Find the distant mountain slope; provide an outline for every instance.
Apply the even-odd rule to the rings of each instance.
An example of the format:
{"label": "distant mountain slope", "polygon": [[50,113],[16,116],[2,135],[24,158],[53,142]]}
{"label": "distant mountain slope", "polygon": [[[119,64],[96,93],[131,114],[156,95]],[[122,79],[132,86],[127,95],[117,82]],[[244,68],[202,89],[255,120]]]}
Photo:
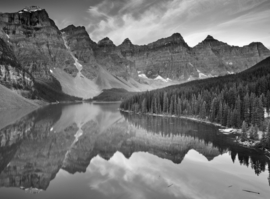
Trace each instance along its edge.
{"label": "distant mountain slope", "polygon": [[7,88],[3,86],[0,83],[0,111],[3,109],[8,109],[23,108],[28,109],[26,108],[34,109],[38,107],[38,105],[31,101],[27,99],[26,99],[19,95],[13,92]]}
{"label": "distant mountain slope", "polygon": [[[72,25],[62,30],[67,36],[68,44],[75,55],[80,61],[85,66],[83,72],[88,77],[94,76],[98,74],[98,68],[96,63],[100,64],[102,67],[115,76],[122,77],[129,76],[140,82],[138,75],[143,74],[152,79],[159,77],[166,79],[181,81],[187,81],[240,72],[256,64],[270,55],[270,51],[262,43],[254,42],[243,47],[231,46],[223,42],[219,41],[208,35],[206,39],[193,48],[189,47],[182,36],[178,33],[174,33],[169,37],[160,39],[147,45],[135,45],[129,39],[125,39],[121,45],[117,46],[107,37],[101,40],[97,43],[91,40],[84,27],[76,27]],[[88,56],[82,56],[88,53]]]}
{"label": "distant mountain slope", "polygon": [[61,101],[65,101],[79,99],[69,96],[62,92],[62,88],[59,82],[53,76],[48,79],[39,77],[35,79],[30,72],[23,68],[19,61],[17,59],[15,55],[12,47],[9,41],[0,38],[0,84],[1,84],[10,89],[14,90],[22,95],[27,98],[34,99],[39,98],[37,99],[42,99],[50,102]]}
{"label": "distant mountain slope", "polygon": [[[15,81],[4,82],[3,72],[12,71],[8,76],[12,77],[16,76],[17,85],[25,87],[22,78],[32,92],[37,93],[47,92],[49,87],[57,80],[61,88],[51,92],[61,92],[68,95],[86,99],[99,95],[103,89],[119,88],[131,91],[141,91],[150,90],[182,82],[240,72],[252,66],[270,55],[270,51],[259,42],[255,42],[243,47],[235,47],[219,41],[210,36],[193,48],[188,46],[181,34],[175,33],[168,37],[160,39],[147,45],[135,45],[127,37],[121,45],[117,46],[107,37],[95,43],[89,36],[85,27],[70,25],[60,31],[48,14],[45,10],[35,6],[12,13],[0,13],[0,51],[1,83],[7,86]],[[35,92],[31,90],[34,82],[43,82],[38,86],[45,90]],[[101,74],[100,66],[105,70]],[[26,95],[33,97],[31,92]],[[16,70],[21,70],[18,75]],[[25,73],[28,78],[23,78]],[[43,86],[46,81],[47,86]]]}
{"label": "distant mountain slope", "polygon": [[122,88],[128,91],[138,91],[140,90],[127,82],[123,81],[120,79],[112,75],[107,71],[101,67],[99,67],[99,71],[97,76],[94,81],[98,85],[101,90],[105,89],[118,88]]}
{"label": "distant mountain slope", "polygon": [[133,45],[129,39],[126,39],[120,46],[116,47],[116,54],[119,50],[122,56],[131,61],[135,64],[135,68],[149,77],[154,78],[160,76],[165,79],[169,78],[173,80],[183,81],[216,76],[240,72],[254,65],[269,56],[270,56],[270,52],[262,43],[254,42],[246,46],[241,47],[231,46],[215,39],[211,36],[207,36],[206,39],[193,48],[189,47],[182,36],[178,33],[176,33],[171,36],[143,46]]}
{"label": "distant mountain slope", "polygon": [[43,9],[39,9],[34,11],[23,10],[18,12],[10,13],[0,13],[0,29],[7,38],[6,39],[13,48],[15,56],[22,66],[25,69],[29,72],[36,78],[44,78],[49,79],[50,77],[49,68],[58,67],[64,70],[70,74],[76,74],[77,70],[73,64],[74,62],[64,44],[61,33],[51,18],[50,20],[48,13]]}
{"label": "distant mountain slope", "polygon": [[161,89],[139,94],[131,97],[122,103],[120,107],[123,109],[140,113],[148,113],[161,114],[194,116],[209,120],[223,125],[224,126],[241,128],[243,120],[250,125],[259,127],[261,129],[265,128],[264,116],[265,110],[270,111],[270,56],[249,69],[238,74],[230,75],[202,80],[197,80],[180,85],[176,85]]}
{"label": "distant mountain slope", "polygon": [[29,73],[24,69],[22,67],[16,58],[12,49],[8,42],[0,38],[0,84],[1,84],[9,88],[17,90],[22,93],[26,96],[29,97],[33,97],[34,93],[34,89],[33,88],[34,82],[33,78],[30,73]]}

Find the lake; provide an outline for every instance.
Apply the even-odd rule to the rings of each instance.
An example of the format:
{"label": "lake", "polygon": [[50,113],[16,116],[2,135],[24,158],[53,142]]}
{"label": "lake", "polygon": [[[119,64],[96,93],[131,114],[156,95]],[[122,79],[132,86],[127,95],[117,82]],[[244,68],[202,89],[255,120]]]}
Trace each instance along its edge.
{"label": "lake", "polygon": [[[10,118],[1,126],[0,135],[0,198],[6,199],[23,198],[29,199],[34,198],[42,199],[49,198],[96,198],[137,199],[152,198],[156,199],[173,198],[244,198],[269,198],[270,194],[269,177],[270,159],[258,151],[242,147],[233,142],[232,137],[220,134],[216,126],[183,119],[138,115],[119,112],[119,104],[98,104],[84,103],[82,104],[60,104],[47,106],[21,117],[14,110],[12,113],[0,112],[2,118]],[[16,118],[15,122],[11,118]]]}

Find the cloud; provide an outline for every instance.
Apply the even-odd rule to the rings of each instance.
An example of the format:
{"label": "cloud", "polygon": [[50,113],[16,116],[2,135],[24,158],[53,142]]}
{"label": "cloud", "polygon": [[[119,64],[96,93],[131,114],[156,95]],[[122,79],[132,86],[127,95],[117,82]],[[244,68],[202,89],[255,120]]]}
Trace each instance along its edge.
{"label": "cloud", "polygon": [[71,24],[72,24],[72,20],[68,19],[64,19],[62,20],[54,20],[56,25],[60,30],[66,27]]}
{"label": "cloud", "polygon": [[[126,37],[130,38],[133,43],[140,44],[145,44],[156,40],[163,37],[167,37],[171,35],[175,32],[180,32],[183,36],[188,37],[189,43],[192,45],[199,41],[197,39],[193,40],[189,39],[204,33],[215,33],[221,31],[217,28],[220,24],[233,23],[228,27],[227,32],[239,25],[239,23],[243,23],[247,20],[252,20],[252,23],[257,23],[262,24],[261,17],[252,18],[264,9],[269,10],[270,4],[268,0],[181,0],[117,0],[113,1],[109,0],[103,0],[98,4],[91,6],[88,10],[89,15],[87,29],[90,34],[91,38],[97,41],[107,36],[111,38],[116,44],[120,44]],[[237,18],[244,16],[248,17],[241,20],[232,23],[233,19]],[[265,15],[265,18],[269,20],[269,17]],[[201,36],[195,38],[201,38]]]}
{"label": "cloud", "polygon": [[[136,199],[157,198],[200,198],[198,193],[189,188],[182,179],[180,179],[174,174],[175,170],[171,170],[170,167],[174,165],[172,162],[166,160],[162,162],[155,156],[143,153],[133,155],[130,160],[125,158],[121,153],[117,152],[108,162],[100,157],[97,157],[91,161],[90,167],[88,167],[87,172],[91,181],[89,182],[89,186],[105,195],[113,198],[121,193],[121,198],[132,198]],[[181,177],[185,178],[186,174]]]}
{"label": "cloud", "polygon": [[[268,189],[264,181],[258,181],[257,175],[249,175],[254,172],[252,168],[245,167],[237,161],[232,165],[231,156],[227,153],[219,156],[210,162],[203,156],[194,150],[190,150],[186,155],[184,161],[179,165],[175,164],[168,160],[157,157],[148,153],[141,152],[133,153],[129,159],[126,159],[122,153],[117,152],[107,161],[98,156],[92,159],[85,175],[90,189],[96,191],[104,196],[104,198],[130,198],[138,199],[155,198],[159,199],[168,198],[189,198],[198,199],[204,198],[211,199],[218,198],[225,199],[233,195],[234,198],[243,198],[247,195],[241,191],[243,186],[246,189],[254,189],[262,193],[268,193]],[[227,189],[228,185],[233,185],[234,189]],[[266,178],[268,174],[266,172],[263,177]]]}

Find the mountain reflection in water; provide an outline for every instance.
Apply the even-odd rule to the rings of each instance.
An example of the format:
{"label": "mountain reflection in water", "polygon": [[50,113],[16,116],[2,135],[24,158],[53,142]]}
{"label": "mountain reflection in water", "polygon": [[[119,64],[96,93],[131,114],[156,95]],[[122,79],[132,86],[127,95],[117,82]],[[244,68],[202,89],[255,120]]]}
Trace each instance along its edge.
{"label": "mountain reflection in water", "polygon": [[50,198],[56,195],[67,198],[74,198],[79,193],[81,198],[115,198],[235,198],[251,198],[255,196],[250,193],[242,191],[244,189],[259,192],[261,199],[270,195],[270,189],[268,182],[270,160],[255,150],[246,149],[233,143],[231,139],[218,133],[217,127],[178,118],[168,118],[120,113],[118,109],[119,104],[106,104],[98,105],[85,103],[68,105],[62,104],[49,106],[33,112],[0,130],[0,195],[6,198],[32,198],[32,195],[22,195],[21,189],[34,193],[42,191],[36,198]]}

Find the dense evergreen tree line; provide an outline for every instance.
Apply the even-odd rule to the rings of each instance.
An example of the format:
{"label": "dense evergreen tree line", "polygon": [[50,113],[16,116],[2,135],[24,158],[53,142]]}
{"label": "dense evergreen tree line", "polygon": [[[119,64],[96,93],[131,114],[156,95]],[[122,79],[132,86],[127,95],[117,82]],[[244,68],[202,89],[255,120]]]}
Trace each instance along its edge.
{"label": "dense evergreen tree line", "polygon": [[241,128],[244,121],[247,129],[254,128],[256,132],[259,129],[265,131],[267,127],[264,116],[265,109],[268,113],[270,109],[270,59],[269,57],[248,70],[238,74],[195,81],[180,85],[173,86],[162,89],[142,93],[131,97],[122,103],[120,108],[138,113],[165,114],[180,116],[194,116],[229,127]]}

